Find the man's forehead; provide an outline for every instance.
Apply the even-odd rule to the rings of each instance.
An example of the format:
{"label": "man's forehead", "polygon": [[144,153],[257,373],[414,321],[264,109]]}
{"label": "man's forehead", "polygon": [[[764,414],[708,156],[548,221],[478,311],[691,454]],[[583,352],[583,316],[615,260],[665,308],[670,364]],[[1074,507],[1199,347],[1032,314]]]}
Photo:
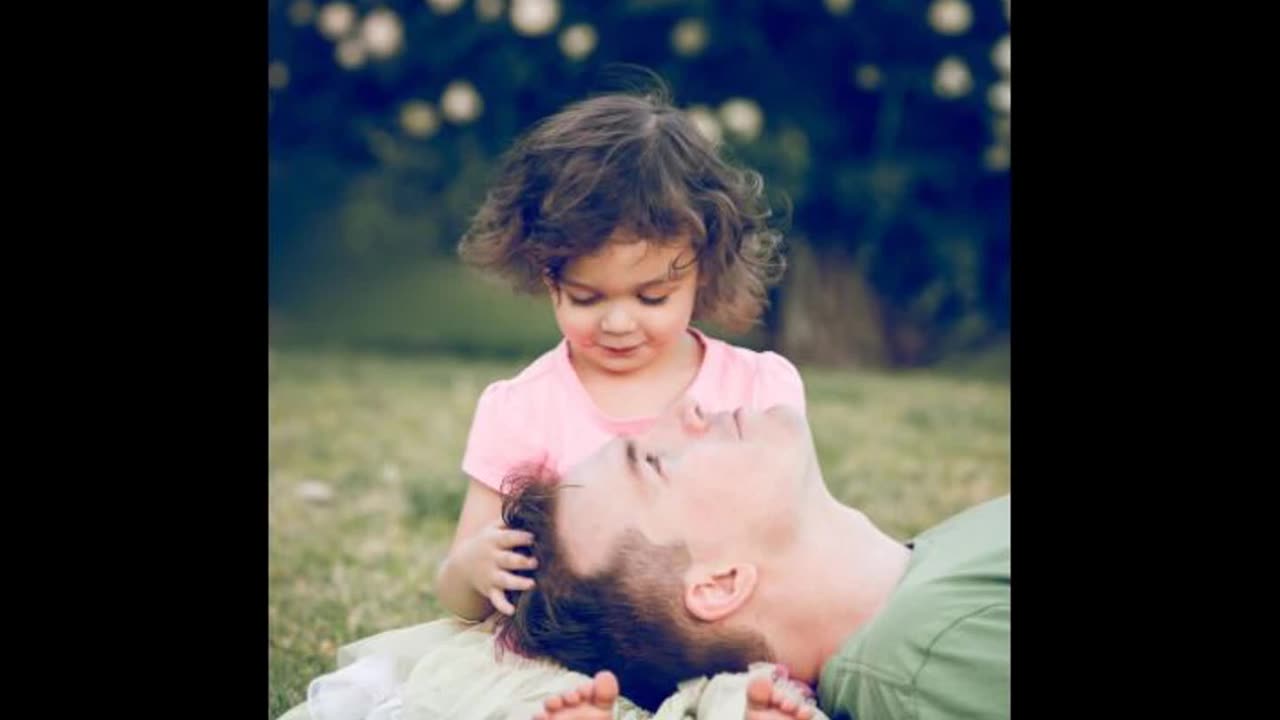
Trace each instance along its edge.
{"label": "man's forehead", "polygon": [[573,566],[583,572],[596,568],[606,560],[606,550],[611,547],[619,532],[634,519],[626,511],[632,505],[627,502],[616,474],[625,471],[613,456],[619,454],[621,445],[616,441],[612,441],[596,454],[576,467],[564,478],[557,509],[561,543],[568,551]]}

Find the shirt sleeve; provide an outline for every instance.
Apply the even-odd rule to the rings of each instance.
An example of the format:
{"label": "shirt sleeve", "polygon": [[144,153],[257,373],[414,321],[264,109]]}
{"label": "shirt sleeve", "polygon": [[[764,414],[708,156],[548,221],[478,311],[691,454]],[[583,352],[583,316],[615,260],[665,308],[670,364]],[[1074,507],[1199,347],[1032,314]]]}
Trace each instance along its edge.
{"label": "shirt sleeve", "polygon": [[792,363],[782,356],[773,352],[765,352],[760,355],[757,376],[755,381],[754,408],[759,411],[777,405],[789,405],[802,412],[806,412],[805,388],[799,372]]}
{"label": "shirt sleeve", "polygon": [[984,608],[958,621],[936,637],[915,679],[915,716],[921,720],[944,720],[961,717],[1002,719],[1010,717],[1010,687],[1009,604],[1000,604]]}
{"label": "shirt sleeve", "polygon": [[545,463],[546,453],[535,423],[526,422],[529,415],[518,396],[507,382],[499,381],[488,386],[478,401],[462,463],[462,470],[469,476],[500,493],[503,491],[503,481],[521,466]]}

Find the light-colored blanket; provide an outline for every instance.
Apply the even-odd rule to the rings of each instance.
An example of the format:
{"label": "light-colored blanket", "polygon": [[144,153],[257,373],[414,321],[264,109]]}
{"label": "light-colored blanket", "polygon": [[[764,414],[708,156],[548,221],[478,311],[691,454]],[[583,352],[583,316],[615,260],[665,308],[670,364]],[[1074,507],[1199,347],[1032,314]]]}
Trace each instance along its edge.
{"label": "light-colored blanket", "polygon": [[[277,720],[530,720],[547,698],[579,686],[591,678],[546,661],[531,660],[508,653],[496,660],[492,623],[469,624],[452,618],[380,633],[338,649],[336,671],[313,680],[308,689],[308,700],[283,715]],[[773,676],[775,685],[803,700],[802,687],[786,679],[773,665],[760,663],[743,672],[687,680],[652,715],[625,700],[626,687],[613,713],[615,720],[741,720],[745,714],[747,682],[759,673]],[[815,711],[816,720],[828,720],[820,711]]]}

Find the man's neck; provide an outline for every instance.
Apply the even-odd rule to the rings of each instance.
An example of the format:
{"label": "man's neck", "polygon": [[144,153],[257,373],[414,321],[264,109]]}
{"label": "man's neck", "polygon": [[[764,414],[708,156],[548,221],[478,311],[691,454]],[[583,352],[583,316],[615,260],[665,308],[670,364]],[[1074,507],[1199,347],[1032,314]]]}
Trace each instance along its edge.
{"label": "man's neck", "polygon": [[825,662],[838,651],[842,644],[878,612],[896,587],[905,570],[911,551],[876,528],[864,514],[827,497],[818,500],[799,532],[794,552],[789,552],[772,568],[761,568],[773,576],[767,586],[762,586],[756,621],[793,677],[815,685]]}

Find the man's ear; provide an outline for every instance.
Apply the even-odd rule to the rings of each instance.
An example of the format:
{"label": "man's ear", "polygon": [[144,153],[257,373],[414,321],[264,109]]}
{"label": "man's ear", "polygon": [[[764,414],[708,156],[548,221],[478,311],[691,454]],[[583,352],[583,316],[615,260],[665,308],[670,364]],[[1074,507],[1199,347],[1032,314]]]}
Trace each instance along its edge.
{"label": "man's ear", "polygon": [[746,563],[712,568],[696,569],[686,575],[686,587],[684,599],[687,610],[700,621],[713,622],[723,619],[742,607],[755,590],[758,578],[758,571],[755,565]]}

